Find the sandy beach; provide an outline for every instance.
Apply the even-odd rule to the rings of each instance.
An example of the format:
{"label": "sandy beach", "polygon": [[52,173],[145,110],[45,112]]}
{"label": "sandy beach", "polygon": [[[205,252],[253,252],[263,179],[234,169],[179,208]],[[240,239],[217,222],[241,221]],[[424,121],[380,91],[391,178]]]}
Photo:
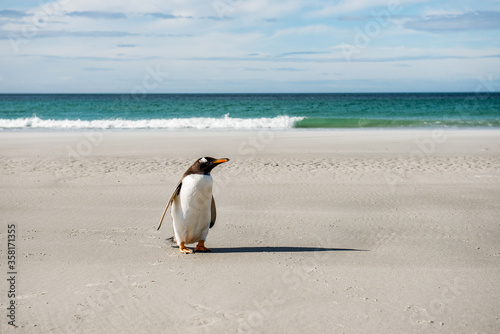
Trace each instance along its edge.
{"label": "sandy beach", "polygon": [[[1,240],[0,254],[2,267],[0,333],[409,333],[500,333],[500,130],[422,130],[268,131],[210,131],[0,132]],[[166,239],[172,236],[172,223],[169,214],[160,231],[155,230],[165,205],[183,172],[198,158],[205,156],[232,159],[213,171],[215,197],[219,216],[205,243],[213,252],[184,255]],[[15,299],[8,299],[7,234],[15,234]],[[15,300],[15,326],[10,326],[7,307]]]}

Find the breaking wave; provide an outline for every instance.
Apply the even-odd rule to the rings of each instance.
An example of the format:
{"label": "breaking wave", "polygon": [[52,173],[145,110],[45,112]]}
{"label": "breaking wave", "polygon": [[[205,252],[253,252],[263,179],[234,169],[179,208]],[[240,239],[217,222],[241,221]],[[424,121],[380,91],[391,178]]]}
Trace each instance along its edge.
{"label": "breaking wave", "polygon": [[221,118],[205,118],[201,117],[193,118],[153,119],[128,120],[124,119],[82,120],[67,120],[41,119],[35,116],[29,118],[7,119],[0,119],[0,128],[7,129],[28,129],[32,128],[41,129],[262,129],[266,128],[271,129],[280,129],[293,128],[295,123],[304,119],[304,117],[299,117],[279,116],[271,118],[254,118],[250,119],[236,118],[232,118],[227,115]]}
{"label": "breaking wave", "polygon": [[440,127],[462,128],[469,127],[500,127],[500,119],[476,120],[429,120],[407,119],[368,119],[346,118],[317,118],[282,116],[267,118],[233,118],[226,115],[224,117],[216,118],[197,117],[193,118],[153,119],[140,119],[136,120],[118,119],[86,120],[65,120],[43,119],[36,116],[27,118],[7,119],[0,119],[0,129],[49,129],[60,130],[99,129],[215,129],[282,129],[303,128],[307,129],[348,128],[417,128]]}

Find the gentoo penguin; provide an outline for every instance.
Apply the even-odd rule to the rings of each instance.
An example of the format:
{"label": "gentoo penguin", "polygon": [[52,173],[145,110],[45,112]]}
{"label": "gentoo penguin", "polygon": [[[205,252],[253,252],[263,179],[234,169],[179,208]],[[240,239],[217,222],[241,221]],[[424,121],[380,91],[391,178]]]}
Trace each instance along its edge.
{"label": "gentoo penguin", "polygon": [[211,157],[204,157],[199,159],[192,165],[188,169],[183,175],[167,204],[157,229],[159,230],[168,207],[172,203],[171,215],[173,220],[173,226],[175,239],[179,247],[180,252],[185,254],[192,253],[191,249],[186,248],[186,244],[198,243],[194,251],[207,252],[211,251],[204,245],[209,229],[215,224],[216,216],[216,208],[214,198],[212,194],[213,179],[210,173],[213,168],[222,163],[229,161],[227,158],[219,159],[215,159]]}

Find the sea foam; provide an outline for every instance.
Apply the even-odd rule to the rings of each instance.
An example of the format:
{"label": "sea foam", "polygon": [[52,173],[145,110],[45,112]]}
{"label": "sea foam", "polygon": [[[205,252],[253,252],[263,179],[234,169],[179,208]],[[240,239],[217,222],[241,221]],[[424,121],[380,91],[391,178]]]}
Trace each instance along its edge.
{"label": "sea foam", "polygon": [[5,129],[27,129],[31,128],[44,129],[262,129],[266,128],[271,129],[280,129],[293,128],[295,123],[304,119],[304,117],[299,117],[279,116],[271,118],[253,118],[249,119],[237,118],[233,118],[226,115],[221,118],[205,118],[201,117],[189,118],[165,119],[146,119],[132,120],[120,119],[98,120],[65,120],[43,119],[35,116],[29,118],[7,119],[0,119],[0,128]]}

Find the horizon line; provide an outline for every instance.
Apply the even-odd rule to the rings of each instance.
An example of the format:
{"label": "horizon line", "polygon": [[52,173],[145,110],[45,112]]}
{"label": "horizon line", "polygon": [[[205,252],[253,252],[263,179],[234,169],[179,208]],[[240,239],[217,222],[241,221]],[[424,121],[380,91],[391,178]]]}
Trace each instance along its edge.
{"label": "horizon line", "polygon": [[[281,95],[304,94],[499,94],[500,91],[485,92],[469,91],[406,91],[368,92],[358,92],[352,91],[354,92],[168,92],[160,93],[156,92],[154,93],[140,94],[144,97],[150,95],[267,95],[276,95],[283,94]],[[0,95],[137,95],[132,93],[118,92],[39,92],[0,92]]]}

